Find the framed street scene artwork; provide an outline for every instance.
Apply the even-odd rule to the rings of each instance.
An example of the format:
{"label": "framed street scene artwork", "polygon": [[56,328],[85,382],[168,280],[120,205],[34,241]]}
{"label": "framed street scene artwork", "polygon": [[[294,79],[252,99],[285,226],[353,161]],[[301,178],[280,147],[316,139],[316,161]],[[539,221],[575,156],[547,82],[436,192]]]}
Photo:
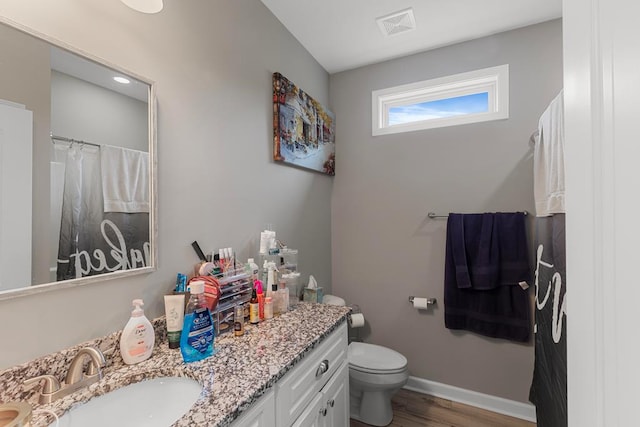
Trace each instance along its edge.
{"label": "framed street scene artwork", "polygon": [[335,116],[321,104],[279,73],[273,73],[273,120],[274,160],[299,167],[321,172],[332,176],[335,175]]}

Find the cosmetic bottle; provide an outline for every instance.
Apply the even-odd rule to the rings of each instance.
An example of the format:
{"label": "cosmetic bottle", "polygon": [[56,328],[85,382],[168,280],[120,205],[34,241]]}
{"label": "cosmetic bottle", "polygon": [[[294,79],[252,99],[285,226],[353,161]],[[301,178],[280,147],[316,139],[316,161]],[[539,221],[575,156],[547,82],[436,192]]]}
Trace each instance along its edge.
{"label": "cosmetic bottle", "polygon": [[220,257],[217,253],[213,255],[213,259],[214,269],[211,275],[217,278],[223,277],[222,276],[222,270],[221,266]]}
{"label": "cosmetic bottle", "polygon": [[189,286],[190,294],[190,298],[186,308],[183,328],[181,336],[180,345],[183,360],[187,363],[201,360],[211,356],[215,353],[214,344],[214,330],[212,318],[204,295],[204,290],[205,282],[197,280],[192,282]]}
{"label": "cosmetic bottle", "polygon": [[265,302],[265,319],[269,319],[273,318],[274,314],[272,297],[266,297]]}
{"label": "cosmetic bottle", "polygon": [[269,297],[273,297],[274,285],[276,285],[275,291],[276,289],[277,291],[277,283],[275,280],[275,263],[271,262],[270,261],[267,265],[267,283],[266,296]]}
{"label": "cosmetic bottle", "polygon": [[268,281],[268,267],[269,263],[265,258],[262,269],[261,278],[262,283],[267,283]]}
{"label": "cosmetic bottle", "polygon": [[273,283],[271,286],[271,292],[270,297],[272,298],[273,304],[273,314],[277,316],[281,313],[280,306],[280,295],[278,292],[277,284]]}
{"label": "cosmetic bottle", "polygon": [[251,280],[252,284],[256,280],[258,280],[259,271],[259,267],[258,266],[255,262],[253,258],[249,258],[247,262],[249,273],[251,276]]}
{"label": "cosmetic bottle", "polygon": [[225,253],[224,249],[219,249],[218,253],[219,259],[219,265],[222,272],[223,273],[227,272],[226,271],[226,264]]}
{"label": "cosmetic bottle", "polygon": [[124,362],[129,365],[141,362],[147,359],[151,356],[155,341],[155,335],[154,330],[151,324],[144,314],[142,307],[144,304],[142,299],[136,299],[131,302],[134,307],[130,318],[122,332],[120,339],[120,352]]}
{"label": "cosmetic bottle", "polygon": [[263,292],[262,286],[262,282],[260,281],[256,281],[257,296],[259,309],[259,318],[261,322],[265,319],[264,312],[264,305],[265,299],[264,301],[265,296]]}
{"label": "cosmetic bottle", "polygon": [[256,287],[254,287],[252,291],[252,293],[249,305],[250,320],[249,320],[251,324],[255,324],[259,323],[260,319],[259,314],[259,303],[258,303]]}
{"label": "cosmetic bottle", "polygon": [[289,308],[289,292],[285,284],[285,279],[280,280],[276,294],[278,298],[278,302],[279,306],[277,310],[279,314],[287,312]]}
{"label": "cosmetic bottle", "polygon": [[180,347],[180,342],[182,329],[184,322],[185,296],[184,294],[180,294],[176,295],[164,295],[168,343],[168,347],[172,349],[176,349]]}
{"label": "cosmetic bottle", "polygon": [[244,333],[244,307],[242,302],[235,307],[234,312],[234,336],[242,336]]}

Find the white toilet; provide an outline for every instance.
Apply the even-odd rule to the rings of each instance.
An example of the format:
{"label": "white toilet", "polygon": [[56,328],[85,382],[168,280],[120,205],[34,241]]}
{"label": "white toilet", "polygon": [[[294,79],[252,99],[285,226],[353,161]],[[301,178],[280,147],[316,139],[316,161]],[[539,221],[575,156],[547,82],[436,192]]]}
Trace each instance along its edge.
{"label": "white toilet", "polygon": [[[350,417],[374,426],[386,426],[391,423],[393,416],[391,401],[393,394],[406,384],[409,374],[407,366],[407,359],[401,354],[391,349],[377,345],[358,342],[351,342],[348,347],[350,402]],[[331,295],[325,295],[323,301],[326,304],[345,306],[345,301],[341,298]]]}

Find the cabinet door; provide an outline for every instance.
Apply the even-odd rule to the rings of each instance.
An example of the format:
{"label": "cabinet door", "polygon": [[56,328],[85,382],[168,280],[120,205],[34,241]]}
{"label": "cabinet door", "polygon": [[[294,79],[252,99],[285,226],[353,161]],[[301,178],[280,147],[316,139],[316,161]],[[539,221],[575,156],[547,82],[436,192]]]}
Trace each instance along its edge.
{"label": "cabinet door", "polygon": [[317,393],[315,397],[303,411],[301,414],[292,425],[292,427],[324,427],[324,418],[323,413],[326,413],[326,409],[324,406],[324,393]]}
{"label": "cabinet door", "polygon": [[274,392],[270,391],[263,396],[247,411],[232,423],[232,427],[275,427],[275,405]]}
{"label": "cabinet door", "polygon": [[304,410],[322,389],[337,370],[343,360],[347,360],[347,334],[346,323],[344,323],[322,342],[276,384],[277,402],[277,408],[276,419],[279,427],[285,427],[290,425],[299,418]]}
{"label": "cabinet door", "polygon": [[349,425],[349,377],[348,364],[344,361],[341,366],[322,390],[324,397],[323,407],[327,409],[325,414],[323,427],[345,427]]}

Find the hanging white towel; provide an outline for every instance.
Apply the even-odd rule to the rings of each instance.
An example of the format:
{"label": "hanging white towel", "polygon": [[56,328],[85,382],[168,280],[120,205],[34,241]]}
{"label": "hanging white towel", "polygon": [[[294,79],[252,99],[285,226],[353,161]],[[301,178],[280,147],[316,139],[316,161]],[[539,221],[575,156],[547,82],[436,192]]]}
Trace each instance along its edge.
{"label": "hanging white towel", "polygon": [[558,213],[565,213],[564,152],[564,117],[563,94],[562,90],[550,104],[539,119],[538,136],[534,148],[534,193],[536,212],[536,216],[543,217]]}
{"label": "hanging white towel", "polygon": [[101,168],[104,208],[104,212],[115,212],[134,213],[149,212],[149,153],[113,146],[101,145]]}

